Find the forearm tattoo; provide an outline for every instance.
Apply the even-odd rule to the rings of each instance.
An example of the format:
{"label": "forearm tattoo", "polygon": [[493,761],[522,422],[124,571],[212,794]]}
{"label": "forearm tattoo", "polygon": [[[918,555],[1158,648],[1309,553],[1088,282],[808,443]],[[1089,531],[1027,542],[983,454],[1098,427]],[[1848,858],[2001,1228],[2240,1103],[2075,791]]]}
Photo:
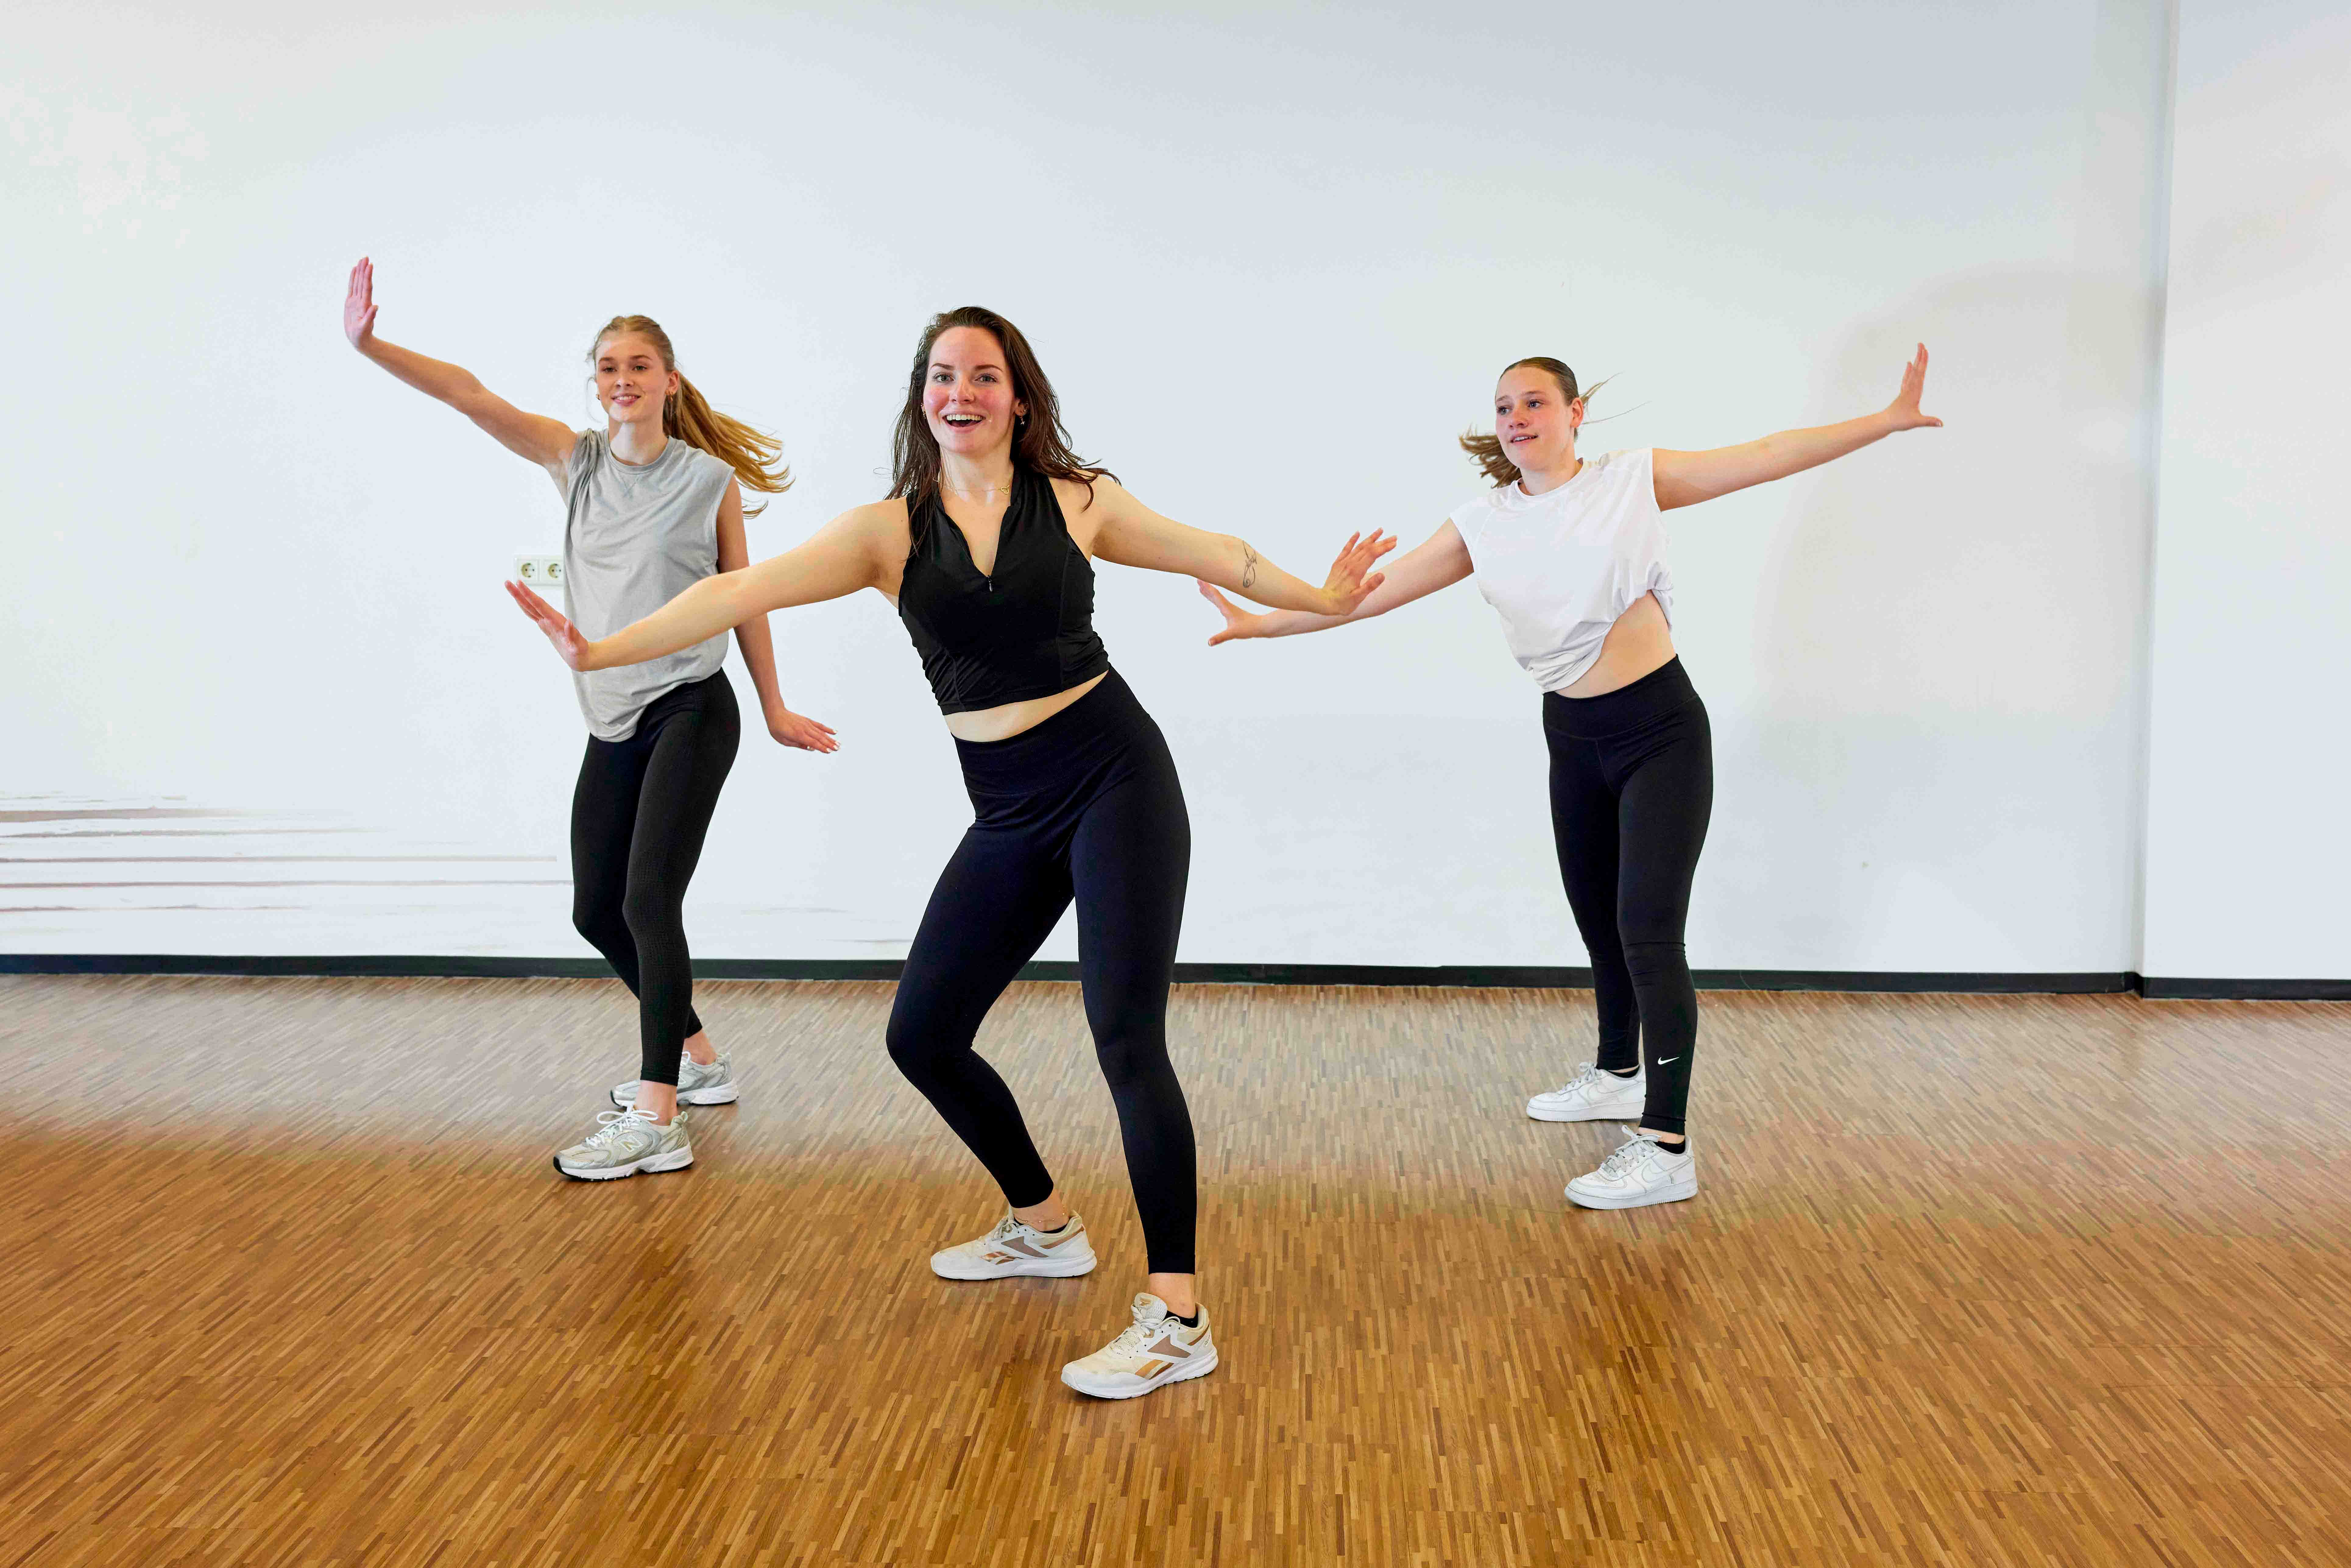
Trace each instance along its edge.
{"label": "forearm tattoo", "polygon": [[1258,569],[1259,558],[1253,548],[1243,540],[1244,568],[1241,575],[1240,589],[1245,591],[1253,586]]}

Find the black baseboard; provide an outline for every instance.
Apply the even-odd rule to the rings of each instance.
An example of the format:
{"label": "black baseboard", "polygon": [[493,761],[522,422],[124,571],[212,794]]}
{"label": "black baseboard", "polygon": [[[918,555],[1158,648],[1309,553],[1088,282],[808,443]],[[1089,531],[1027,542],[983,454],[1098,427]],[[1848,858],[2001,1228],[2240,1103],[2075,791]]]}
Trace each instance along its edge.
{"label": "black baseboard", "polygon": [[[1705,990],[2069,995],[2136,993],[2151,999],[2351,1000],[2351,980],[2143,977],[2131,972],[2032,973],[1698,969],[1692,977]],[[0,955],[0,974],[393,977],[608,977],[611,970],[600,958],[409,956]],[[1178,963],[1175,976],[1178,983],[1345,986],[1585,988],[1592,983],[1588,967],[1536,966],[1394,966],[1322,964]],[[903,965],[896,959],[702,959],[694,963],[695,977],[707,979],[895,981]],[[1023,967],[1022,979],[1075,982],[1080,967],[1072,961],[1037,961]]]}
{"label": "black baseboard", "polygon": [[2155,999],[2351,1000],[2351,979],[2265,979],[2146,977],[2141,980],[2141,995]]}

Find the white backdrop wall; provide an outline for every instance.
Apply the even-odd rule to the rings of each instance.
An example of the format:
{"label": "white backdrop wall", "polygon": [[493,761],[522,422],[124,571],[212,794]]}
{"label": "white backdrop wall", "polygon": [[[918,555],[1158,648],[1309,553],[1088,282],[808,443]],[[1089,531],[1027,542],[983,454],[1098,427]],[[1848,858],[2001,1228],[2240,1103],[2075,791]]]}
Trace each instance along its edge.
{"label": "white backdrop wall", "polygon": [[[1538,8],[1178,5],[1146,14],[1025,5],[412,10],[350,21],[308,7],[18,7],[0,92],[7,159],[0,243],[16,370],[0,382],[13,453],[0,473],[10,591],[0,789],[15,813],[0,944],[17,951],[586,953],[569,927],[560,853],[580,727],[561,673],[496,589],[514,552],[556,544],[560,508],[544,477],[350,353],[337,323],[349,264],[374,256],[386,338],[466,364],[519,404],[587,423],[582,357],[594,326],[618,310],[658,316],[716,402],[783,434],[799,485],[752,527],[762,555],[872,495],[917,329],[934,309],[977,300],[1021,322],[1058,382],[1078,444],[1169,515],[1245,536],[1308,575],[1357,527],[1424,537],[1478,482],[1454,447],[1510,359],[1554,352],[1607,388],[1601,444],[1708,446],[1878,407],[1915,340],[1935,350],[1928,406],[1949,422],[1792,481],[1674,515],[1679,644],[1715,718],[1719,801],[1693,912],[1692,961],[1706,967],[2028,971],[2120,970],[2136,963],[2168,26],[2158,1]],[[1209,652],[1211,616],[1186,581],[1104,568],[1098,624],[1177,752],[1196,831],[1186,960],[1426,964],[1582,963],[1551,862],[1536,697],[1468,585],[1368,627]],[[874,595],[778,618],[788,695],[841,731],[843,751],[820,759],[747,737],[688,914],[705,956],[895,956],[968,811],[904,632]],[[257,812],[238,818],[61,820],[97,810]]]}
{"label": "white backdrop wall", "polygon": [[2342,479],[2344,392],[2339,364],[2351,326],[2351,18],[2332,4],[2190,0],[2182,6],[2154,635],[2146,973],[2187,977],[2335,978],[2351,977],[2351,922],[2341,892],[2351,881],[2351,741],[2343,720],[2342,682],[2351,658],[2351,511]]}

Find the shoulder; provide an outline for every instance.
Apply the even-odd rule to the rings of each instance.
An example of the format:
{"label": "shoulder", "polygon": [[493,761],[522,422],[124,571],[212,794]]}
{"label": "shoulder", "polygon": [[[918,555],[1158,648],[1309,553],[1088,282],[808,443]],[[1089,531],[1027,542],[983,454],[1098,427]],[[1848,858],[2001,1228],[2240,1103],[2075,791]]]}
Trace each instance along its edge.
{"label": "shoulder", "polygon": [[1049,483],[1065,515],[1072,516],[1088,512],[1105,506],[1113,511],[1138,505],[1134,497],[1114,478],[1106,474],[1097,474],[1090,482],[1057,477],[1050,478]]}
{"label": "shoulder", "polygon": [[837,517],[828,528],[846,533],[880,541],[904,539],[908,531],[910,512],[908,501],[902,497],[888,497],[852,507]]}
{"label": "shoulder", "polygon": [[569,456],[569,466],[575,472],[599,462],[608,454],[608,444],[602,433],[589,429],[576,431]]}
{"label": "shoulder", "polygon": [[1648,448],[1613,450],[1589,460],[1600,473],[1619,482],[1629,483],[1649,477],[1654,471],[1654,450]]}
{"label": "shoulder", "polygon": [[1465,535],[1486,518],[1496,509],[1500,487],[1497,486],[1476,496],[1456,507],[1447,516],[1447,520]]}

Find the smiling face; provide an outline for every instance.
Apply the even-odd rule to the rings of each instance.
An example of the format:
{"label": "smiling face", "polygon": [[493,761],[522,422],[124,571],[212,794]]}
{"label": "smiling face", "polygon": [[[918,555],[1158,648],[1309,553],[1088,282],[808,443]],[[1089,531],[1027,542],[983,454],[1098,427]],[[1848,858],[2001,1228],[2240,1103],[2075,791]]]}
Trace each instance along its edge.
{"label": "smiling face", "polygon": [[926,424],[942,451],[972,459],[997,451],[1012,442],[1017,421],[1029,411],[1015,395],[1006,352],[995,334],[977,327],[956,327],[939,334],[930,351],[922,404]]}
{"label": "smiling face", "polygon": [[648,338],[636,332],[620,332],[600,340],[593,358],[597,399],[610,419],[616,423],[649,422],[659,430],[666,400],[677,391],[680,378],[665,362],[658,347]]}
{"label": "smiling face", "polygon": [[1503,456],[1523,472],[1548,473],[1575,461],[1574,440],[1584,413],[1582,402],[1567,400],[1558,381],[1548,371],[1535,365],[1513,366],[1502,375],[1496,391],[1494,434]]}

